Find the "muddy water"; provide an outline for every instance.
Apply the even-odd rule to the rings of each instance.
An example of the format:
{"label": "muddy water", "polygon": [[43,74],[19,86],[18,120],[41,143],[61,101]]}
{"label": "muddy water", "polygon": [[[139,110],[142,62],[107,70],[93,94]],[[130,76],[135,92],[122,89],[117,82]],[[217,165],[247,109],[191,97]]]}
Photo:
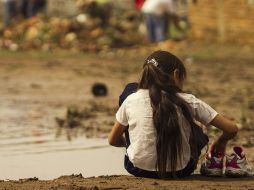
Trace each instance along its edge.
{"label": "muddy water", "polygon": [[34,137],[30,136],[19,138],[1,138],[0,143],[0,166],[1,170],[0,175],[0,179],[15,179],[32,177],[36,176],[40,179],[52,179],[64,175],[77,174],[82,173],[82,175],[88,177],[93,176],[117,174],[126,174],[123,168],[123,161],[124,149],[117,149],[106,145],[106,140],[96,139],[87,139],[81,138],[73,140],[69,142],[66,140],[55,140],[54,135],[47,134],[49,135],[43,135],[39,137]]}
{"label": "muddy water", "polygon": [[25,104],[9,101],[5,101],[1,103],[0,114],[0,179],[17,179],[22,178],[37,177],[40,179],[51,179],[56,178],[62,175],[78,174],[81,173],[86,177],[103,175],[122,174],[126,174],[126,173],[123,167],[123,159],[125,150],[111,147],[107,145],[106,139],[87,139],[84,137],[73,138],[72,141],[68,141],[65,135],[58,138],[55,137],[56,131],[54,127],[54,118],[49,116],[56,113],[57,109],[38,110],[34,104]]}

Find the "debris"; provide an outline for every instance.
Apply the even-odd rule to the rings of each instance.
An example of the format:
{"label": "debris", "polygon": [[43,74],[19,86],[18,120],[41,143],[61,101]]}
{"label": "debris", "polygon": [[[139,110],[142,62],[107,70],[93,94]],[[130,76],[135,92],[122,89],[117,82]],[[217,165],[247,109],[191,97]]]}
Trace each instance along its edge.
{"label": "debris", "polygon": [[254,147],[254,138],[252,137],[248,137],[250,138],[243,138],[242,141],[242,146],[246,148]]}
{"label": "debris", "polygon": [[107,96],[108,92],[108,90],[106,85],[102,83],[95,83],[92,87],[92,92],[95,97],[102,96]]}
{"label": "debris", "polygon": [[[111,129],[114,123],[114,114],[118,107],[110,107],[105,105],[100,102],[90,101],[85,107],[71,106],[67,108],[66,114],[65,118],[60,118],[56,117],[55,120],[57,124],[56,138],[60,137],[64,131],[65,132],[69,141],[71,141],[73,137],[75,137],[80,134],[80,136],[84,134],[87,138],[96,137],[101,137],[108,133]],[[99,116],[100,120],[97,120]]]}
{"label": "debris", "polygon": [[69,18],[51,17],[50,18],[40,15],[22,21],[18,20],[7,28],[3,30],[2,35],[0,38],[0,49],[7,49],[13,51],[35,49],[46,51],[57,49],[59,48],[64,49],[73,49],[81,51],[99,51],[111,48],[120,47],[125,47],[138,44],[142,44],[145,40],[146,37],[138,31],[140,23],[139,12],[128,9],[124,10],[116,8],[113,9],[113,5],[110,3],[102,3],[91,1],[82,0],[77,2],[81,12],[74,16]]}
{"label": "debris", "polygon": [[40,180],[36,177],[31,178],[19,179],[19,182],[26,182],[32,181],[36,181]]}

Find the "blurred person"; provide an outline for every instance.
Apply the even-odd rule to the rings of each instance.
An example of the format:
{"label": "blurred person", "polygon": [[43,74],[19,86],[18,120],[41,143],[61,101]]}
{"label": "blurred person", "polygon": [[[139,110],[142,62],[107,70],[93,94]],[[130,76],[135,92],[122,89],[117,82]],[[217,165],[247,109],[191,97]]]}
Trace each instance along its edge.
{"label": "blurred person", "polygon": [[39,12],[44,10],[46,6],[46,0],[28,0],[27,11],[27,13],[28,17],[32,17],[38,14]]}
{"label": "blurred person", "polygon": [[[173,11],[171,15],[170,13],[168,20],[169,18],[169,25],[174,24],[174,25],[179,31],[183,31],[189,27],[190,25],[189,19],[188,16],[188,0],[173,0],[174,8],[175,9],[174,12]],[[170,33],[169,34],[170,36]]]}
{"label": "blurred person", "polygon": [[[193,95],[183,91],[183,85],[186,78],[186,70],[181,60],[171,53],[164,51],[154,51],[145,61],[142,71],[139,83],[131,83],[127,85],[120,97],[119,103],[120,107],[116,114],[116,121],[108,137],[109,144],[118,147],[126,147],[126,151],[124,163],[125,169],[131,174],[138,177],[157,178],[187,177],[192,174],[197,167],[202,148],[206,146],[209,140],[207,135],[203,133],[202,128],[196,123],[198,122],[206,126],[212,125],[223,132],[214,142],[201,167],[201,174],[211,176],[223,176],[224,166],[223,160],[228,142],[236,136],[238,129],[235,122],[220,114],[207,104]],[[241,147],[234,147],[233,152],[230,156],[226,156],[226,163],[225,174],[229,176],[244,176],[251,175],[252,171],[247,169],[249,165]]]}
{"label": "blurred person", "polygon": [[24,18],[28,18],[28,10],[29,0],[21,0],[20,9],[21,14]]}
{"label": "blurred person", "polygon": [[157,42],[164,41],[166,38],[167,34],[167,30],[169,26],[168,23],[168,15],[170,15],[173,11],[173,5],[172,0],[146,0],[143,5],[141,9],[143,13],[144,13],[146,26],[148,34],[148,39],[149,37],[150,42]]}
{"label": "blurred person", "polygon": [[17,4],[16,0],[2,0],[4,9],[4,16],[3,14],[4,20],[4,26],[6,27],[10,24],[12,19],[17,15]]}
{"label": "blurred person", "polygon": [[136,0],[134,1],[135,5],[135,8],[139,10],[140,9],[141,9],[145,1],[146,0]]}

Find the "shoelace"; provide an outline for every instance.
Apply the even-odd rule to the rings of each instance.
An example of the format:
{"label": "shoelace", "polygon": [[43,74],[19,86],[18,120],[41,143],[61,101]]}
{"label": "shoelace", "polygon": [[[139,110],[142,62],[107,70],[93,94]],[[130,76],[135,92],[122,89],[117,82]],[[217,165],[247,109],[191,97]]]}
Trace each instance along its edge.
{"label": "shoelace", "polygon": [[206,147],[206,152],[202,155],[200,156],[198,161],[202,160],[201,161],[203,164],[204,159],[207,154],[209,150],[209,144],[207,144]]}

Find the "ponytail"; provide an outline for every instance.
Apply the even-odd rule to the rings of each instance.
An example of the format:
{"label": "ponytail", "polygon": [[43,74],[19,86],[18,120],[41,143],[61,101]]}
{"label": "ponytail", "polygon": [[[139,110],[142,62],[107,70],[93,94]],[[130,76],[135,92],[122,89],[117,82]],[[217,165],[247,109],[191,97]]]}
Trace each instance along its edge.
{"label": "ponytail", "polygon": [[157,157],[156,166],[158,173],[161,178],[167,178],[167,172],[168,166],[171,170],[171,173],[174,175],[176,171],[176,166],[180,157],[178,156],[182,154],[182,140],[181,129],[179,125],[178,109],[180,109],[187,120],[190,124],[194,123],[186,103],[176,94],[182,91],[175,83],[171,76],[173,72],[177,69],[179,71],[178,78],[182,80],[186,77],[186,72],[184,67],[181,61],[177,57],[173,55],[168,52],[162,51],[157,51],[147,58],[143,67],[143,71],[139,85],[139,89],[148,89],[152,107],[153,113],[153,123],[157,133],[156,144]]}

